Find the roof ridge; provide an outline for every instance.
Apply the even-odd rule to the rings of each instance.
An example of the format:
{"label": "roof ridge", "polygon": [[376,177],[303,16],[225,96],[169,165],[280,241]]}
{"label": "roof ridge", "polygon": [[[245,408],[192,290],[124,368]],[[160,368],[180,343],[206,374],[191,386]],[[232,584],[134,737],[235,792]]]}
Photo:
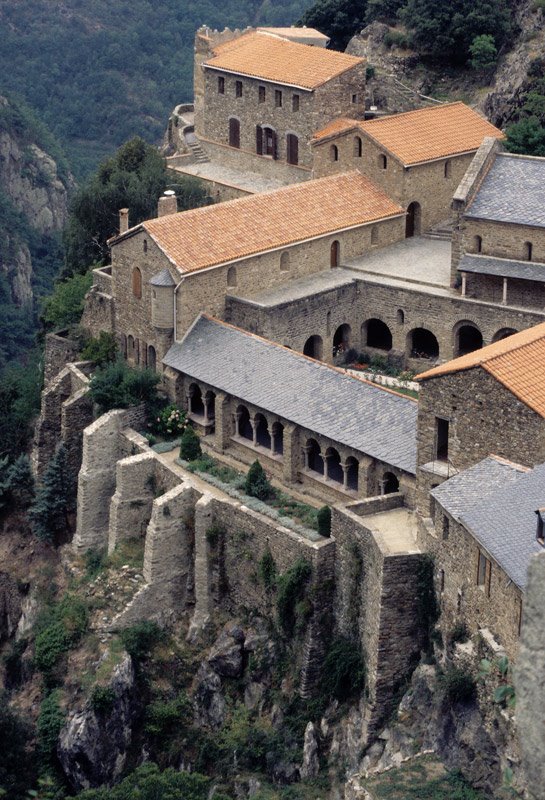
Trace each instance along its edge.
{"label": "roof ridge", "polygon": [[502,456],[497,455],[491,453],[488,457],[493,459],[499,463],[508,466],[512,467],[518,471],[525,473],[531,471],[533,467],[529,467],[513,461]]}
{"label": "roof ridge", "polygon": [[400,118],[410,115],[414,116],[424,112],[430,113],[448,107],[459,105],[464,106],[477,113],[479,113],[462,101],[453,101],[449,102],[441,103],[435,106],[425,106],[425,107],[387,115],[386,116],[368,120],[362,120],[359,122],[363,125],[374,125],[382,123],[393,118]]}

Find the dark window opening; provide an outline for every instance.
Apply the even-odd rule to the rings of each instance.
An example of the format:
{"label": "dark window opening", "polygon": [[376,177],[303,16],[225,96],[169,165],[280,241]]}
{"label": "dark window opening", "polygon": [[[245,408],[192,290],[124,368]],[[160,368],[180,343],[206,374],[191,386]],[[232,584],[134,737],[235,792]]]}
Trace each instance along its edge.
{"label": "dark window opening", "polygon": [[336,145],[331,145],[330,150],[330,160],[336,162],[339,158],[338,149]]}
{"label": "dark window opening", "polygon": [[410,349],[409,347],[410,357],[422,359],[433,359],[438,357],[439,353],[439,346],[436,337],[428,329],[418,328],[412,331],[409,335]]}
{"label": "dark window opening", "polygon": [[384,483],[383,494],[389,494],[394,493],[399,491],[399,481],[397,477],[394,473],[390,472],[386,472],[383,477]]}
{"label": "dark window opening", "polygon": [[298,112],[300,107],[300,98],[299,94],[293,94],[292,99],[292,111],[294,112]]}
{"label": "dark window opening", "polygon": [[256,414],[254,421],[256,428],[256,444],[270,450],[271,448],[271,436],[268,427],[267,419],[261,414]]}
{"label": "dark window opening", "polygon": [[379,319],[369,319],[366,324],[366,334],[364,342],[364,345],[386,351],[392,350],[392,335],[390,330],[386,324]]}
{"label": "dark window opening", "polygon": [[479,349],[483,348],[483,338],[481,332],[475,326],[469,325],[462,325],[458,330],[456,336],[457,341],[456,344],[455,352],[457,356],[461,356]]}
{"label": "dark window opening", "polygon": [[449,433],[449,421],[443,418],[436,417],[435,424],[435,456],[437,460],[444,461],[448,461]]}
{"label": "dark window opening", "polygon": [[238,435],[243,438],[253,441],[253,429],[250,420],[250,416],[248,410],[245,406],[239,406],[237,413]]}
{"label": "dark window opening", "polygon": [[225,81],[224,77],[220,76],[218,78],[218,83],[217,85],[219,94],[224,94],[225,92]]}
{"label": "dark window opening", "polygon": [[262,86],[259,86],[258,93],[258,99],[259,103],[264,103],[266,99],[266,87]]}
{"label": "dark window opening", "polygon": [[362,156],[362,141],[361,137],[357,136],[354,139],[353,155],[357,158],[361,158]]}
{"label": "dark window opening", "polygon": [[420,204],[416,202],[411,202],[407,208],[406,223],[406,229],[405,233],[407,239],[415,236],[419,236],[421,232],[421,209]]}
{"label": "dark window opening", "polygon": [[323,353],[323,341],[321,336],[317,335],[312,335],[314,336],[309,337],[305,343],[303,351],[303,354],[317,360],[321,360]]}
{"label": "dark window opening", "polygon": [[351,327],[347,324],[342,324],[336,329],[333,340],[333,358],[345,353],[350,349]]}
{"label": "dark window opening", "polygon": [[524,260],[531,261],[532,261],[533,247],[532,243],[530,242],[525,242],[524,247]]}
{"label": "dark window opening", "polygon": [[386,170],[388,165],[388,160],[386,155],[382,154],[379,157],[379,167],[384,170]]}
{"label": "dark window opening", "polygon": [[237,98],[238,98],[242,97],[243,91],[243,86],[242,81],[237,80],[235,83],[235,94]]}
{"label": "dark window opening", "polygon": [[240,148],[240,121],[236,118],[229,118],[229,146],[236,148]]}
{"label": "dark window opening", "polygon": [[282,91],[280,90],[275,90],[275,107],[282,107]]}
{"label": "dark window opening", "polygon": [[287,134],[287,162],[292,165],[298,165],[298,138],[295,134]]}
{"label": "dark window opening", "polygon": [[330,267],[334,268],[339,266],[340,258],[340,244],[338,240],[332,242],[330,249]]}

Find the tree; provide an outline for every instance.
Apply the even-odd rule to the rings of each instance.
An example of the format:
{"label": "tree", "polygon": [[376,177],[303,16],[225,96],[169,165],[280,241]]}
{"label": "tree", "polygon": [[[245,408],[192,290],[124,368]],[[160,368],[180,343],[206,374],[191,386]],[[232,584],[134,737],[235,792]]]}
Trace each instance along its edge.
{"label": "tree", "polygon": [[42,319],[47,330],[59,330],[79,322],[84,309],[84,299],[92,284],[92,275],[89,271],[87,274],[77,274],[56,284],[53,293],[43,302]]}
{"label": "tree", "polygon": [[0,740],[2,744],[0,751],[0,795],[11,800],[24,800],[28,797],[27,792],[33,782],[35,767],[26,745],[30,738],[30,732],[22,721],[10,708],[5,697],[0,697]]}
{"label": "tree", "polygon": [[28,507],[34,498],[35,488],[34,476],[28,456],[22,454],[11,466],[8,472],[7,481],[9,496],[15,506],[20,509]]}
{"label": "tree", "polygon": [[405,4],[405,0],[368,0],[367,4],[366,21],[368,23],[377,20],[393,23],[396,21],[398,12]]}
{"label": "tree", "polygon": [[57,449],[44,474],[42,484],[39,488],[29,514],[33,531],[38,538],[44,540],[55,543],[69,529],[69,515],[74,509],[75,502],[74,480],[68,464],[64,446],[61,444]]}
{"label": "tree", "polygon": [[439,3],[434,0],[408,0],[407,4],[398,14],[412,35],[412,43],[419,53],[440,61],[447,61],[458,65],[465,64],[470,54],[470,46],[476,37],[486,34],[493,36],[495,46],[499,49],[508,38],[512,30],[511,10],[507,0],[452,0],[448,3]]}
{"label": "tree", "polygon": [[258,498],[263,501],[267,500],[273,492],[273,489],[260,462],[257,459],[250,467],[246,477],[244,489],[247,495]]}
{"label": "tree", "polygon": [[188,462],[196,460],[202,456],[202,451],[199,436],[191,425],[187,425],[182,434],[180,448],[180,458]]}
{"label": "tree", "polygon": [[545,128],[535,116],[523,119],[507,128],[506,132],[507,138],[505,145],[506,149],[510,152],[538,156],[545,156]]}
{"label": "tree", "polygon": [[344,50],[351,38],[365,27],[365,16],[367,4],[366,0],[317,0],[303,15],[298,24],[316,28],[329,36],[331,40],[330,45],[332,49]]}
{"label": "tree", "polygon": [[118,351],[117,343],[114,334],[109,332],[100,331],[98,337],[93,337],[88,340],[82,351],[81,356],[83,359],[92,361],[98,366],[115,361]]}
{"label": "tree", "polygon": [[154,405],[157,401],[157,385],[160,379],[156,373],[148,369],[135,369],[128,366],[121,358],[112,363],[106,363],[96,371],[89,385],[89,393],[92,400],[99,406],[101,413],[116,408],[124,408],[144,402],[149,405]]}
{"label": "tree", "polygon": [[0,383],[0,407],[2,411],[0,418],[0,458],[4,455],[8,455],[12,458],[17,458],[20,453],[26,449],[32,435],[32,419],[39,412],[40,402],[40,394],[42,382],[41,370],[38,364],[37,352],[26,365],[13,365],[6,368],[2,375]]}
{"label": "tree", "polygon": [[489,69],[495,65],[498,55],[493,36],[489,34],[483,34],[474,38],[469,48],[470,56],[470,63],[473,68],[477,70]]}
{"label": "tree", "polygon": [[172,185],[177,193],[179,210],[208,204],[212,201],[197,179],[168,174],[164,160],[155,147],[148,144],[141,138],[135,137],[123,145],[113,157],[102,162],[96,174],[76,194],[71,205],[69,221],[65,234],[65,264],[63,272],[65,276],[86,272],[91,264],[106,264],[109,257],[108,239],[118,232],[119,208],[129,208],[130,224],[135,225],[144,220],[156,216],[158,199],[168,185]]}
{"label": "tree", "polygon": [[318,533],[322,536],[326,537],[330,537],[331,533],[331,508],[327,505],[320,508],[317,514]]}

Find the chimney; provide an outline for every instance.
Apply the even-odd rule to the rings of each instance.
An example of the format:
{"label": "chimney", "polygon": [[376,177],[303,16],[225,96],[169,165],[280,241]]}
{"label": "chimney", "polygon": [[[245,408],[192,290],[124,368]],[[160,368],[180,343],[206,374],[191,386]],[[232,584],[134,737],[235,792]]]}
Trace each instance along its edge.
{"label": "chimney", "polygon": [[119,233],[120,235],[126,232],[129,228],[129,209],[125,208],[119,210]]}
{"label": "chimney", "polygon": [[175,192],[172,190],[166,190],[163,195],[159,198],[158,205],[158,217],[177,213],[177,198]]}
{"label": "chimney", "polygon": [[537,541],[541,546],[545,546],[545,508],[542,508],[535,511],[537,518],[537,526],[536,537]]}

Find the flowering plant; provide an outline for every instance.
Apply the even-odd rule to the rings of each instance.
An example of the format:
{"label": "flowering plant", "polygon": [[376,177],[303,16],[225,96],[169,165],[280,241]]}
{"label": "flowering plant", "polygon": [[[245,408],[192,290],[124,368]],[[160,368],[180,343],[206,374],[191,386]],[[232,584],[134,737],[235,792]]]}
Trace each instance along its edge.
{"label": "flowering plant", "polygon": [[155,434],[166,437],[175,437],[181,435],[187,424],[186,413],[174,404],[170,404],[156,414],[148,425]]}

